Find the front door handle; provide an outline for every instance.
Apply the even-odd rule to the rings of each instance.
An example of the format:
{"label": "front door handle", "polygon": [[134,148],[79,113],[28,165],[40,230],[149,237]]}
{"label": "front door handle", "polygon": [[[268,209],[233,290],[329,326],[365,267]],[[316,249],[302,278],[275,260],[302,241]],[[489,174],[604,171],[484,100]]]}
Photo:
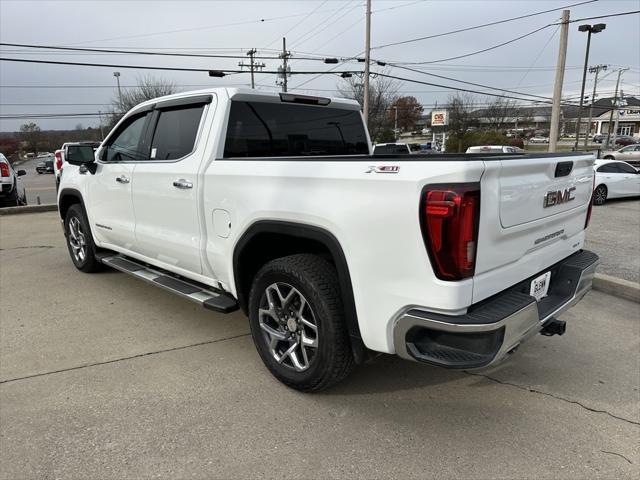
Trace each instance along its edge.
{"label": "front door handle", "polygon": [[180,179],[173,182],[173,186],[179,189],[189,189],[193,188],[193,183],[188,181],[184,179]]}
{"label": "front door handle", "polygon": [[130,183],[130,179],[124,175],[120,175],[122,176],[116,177],[116,182],[124,184],[126,184]]}

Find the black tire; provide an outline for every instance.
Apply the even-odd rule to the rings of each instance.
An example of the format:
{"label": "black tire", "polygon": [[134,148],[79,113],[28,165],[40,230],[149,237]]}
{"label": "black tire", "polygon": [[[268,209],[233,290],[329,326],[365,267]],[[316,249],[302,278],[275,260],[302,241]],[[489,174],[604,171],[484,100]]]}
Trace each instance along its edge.
{"label": "black tire", "polygon": [[9,207],[16,206],[20,206],[20,199],[18,194],[17,187],[15,184],[12,191],[4,200],[3,199],[2,206]]}
{"label": "black tire", "polygon": [[606,185],[599,185],[594,189],[593,196],[593,204],[598,206],[603,205],[606,201],[607,196],[608,192]]}
{"label": "black tire", "polygon": [[[264,265],[254,278],[249,300],[249,317],[252,336],[260,357],[266,366],[277,379],[289,387],[306,392],[313,392],[325,389],[343,380],[353,369],[354,361],[344,316],[343,302],[339,291],[336,270],[329,262],[315,255],[299,254],[273,260]],[[287,285],[298,291],[312,311],[306,310],[304,314],[315,323],[315,336],[316,346],[302,354],[307,364],[305,371],[296,370],[295,365],[286,365],[287,358],[280,363],[275,358],[268,338],[272,338],[261,328],[261,315],[258,310],[267,302],[267,290],[275,285]],[[288,324],[281,320],[283,332],[301,339],[304,333],[289,332]],[[284,351],[296,340],[275,341],[279,342],[275,348]],[[303,332],[306,328],[300,319],[301,314],[298,318],[298,325]],[[268,315],[267,322],[274,318]],[[289,361],[293,364],[293,360],[290,355]],[[296,309],[300,304],[293,304]]]}
{"label": "black tire", "polygon": [[[96,258],[95,254],[96,248],[93,240],[89,223],[83,208],[80,204],[74,204],[68,209],[65,219],[64,228],[67,246],[72,261],[78,270],[87,273],[91,273],[100,271],[104,269],[104,265]],[[75,235],[76,239],[82,238],[82,240],[75,240],[77,246],[79,243],[84,245],[84,255],[74,254],[73,237],[71,227],[72,222],[78,224],[80,229]]]}

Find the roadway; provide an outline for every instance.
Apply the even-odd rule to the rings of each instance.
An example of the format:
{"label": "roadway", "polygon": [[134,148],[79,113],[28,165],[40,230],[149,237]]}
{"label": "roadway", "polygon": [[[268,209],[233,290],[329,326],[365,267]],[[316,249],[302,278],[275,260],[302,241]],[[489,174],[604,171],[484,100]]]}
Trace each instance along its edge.
{"label": "roadway", "polygon": [[250,339],[247,319],[240,313],[218,315],[115,270],[91,275],[79,273],[70,262],[56,212],[0,217],[0,285],[2,293],[0,332],[0,478],[311,478],[638,478],[640,474],[640,410],[639,393],[640,310],[636,304],[594,291],[561,318],[569,324],[564,337],[535,337],[499,367],[473,372],[446,370],[383,356],[360,367],[346,381],[325,393],[309,395],[290,390],[273,379],[261,362]]}
{"label": "roadway", "polygon": [[55,179],[53,174],[38,174],[35,169],[37,164],[44,161],[47,158],[38,158],[36,159],[29,159],[13,166],[17,170],[22,169],[26,170],[27,174],[21,178],[26,190],[28,205],[34,205],[38,204],[37,197],[40,197],[40,204],[47,204],[56,203],[56,198]]}

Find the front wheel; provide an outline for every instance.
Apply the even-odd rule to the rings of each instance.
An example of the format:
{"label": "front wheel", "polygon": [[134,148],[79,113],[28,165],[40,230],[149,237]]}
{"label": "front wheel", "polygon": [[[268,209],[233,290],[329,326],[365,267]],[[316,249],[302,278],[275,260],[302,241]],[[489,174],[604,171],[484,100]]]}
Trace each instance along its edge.
{"label": "front wheel", "polygon": [[96,272],[102,270],[105,266],[95,257],[95,246],[87,218],[81,205],[75,204],[68,209],[65,219],[65,234],[69,253],[74,264],[79,270],[88,273]]}
{"label": "front wheel", "polygon": [[287,386],[303,391],[319,391],[337,383],[346,377],[353,369],[354,361],[344,317],[343,305],[338,286],[338,278],[334,267],[327,261],[314,255],[300,254],[277,259],[267,263],[255,277],[250,294],[249,313],[252,337],[263,362],[275,377]]}
{"label": "front wheel", "polygon": [[602,205],[605,203],[607,196],[607,187],[604,185],[600,185],[594,190],[593,197],[593,204],[596,205]]}

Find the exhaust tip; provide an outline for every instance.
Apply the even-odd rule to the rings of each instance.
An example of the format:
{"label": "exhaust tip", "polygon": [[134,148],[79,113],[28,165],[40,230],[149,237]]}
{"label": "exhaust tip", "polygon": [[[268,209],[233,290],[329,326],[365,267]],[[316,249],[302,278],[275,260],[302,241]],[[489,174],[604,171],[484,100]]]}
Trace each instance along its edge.
{"label": "exhaust tip", "polygon": [[566,332],[566,322],[555,318],[550,319],[543,327],[540,333],[545,336],[562,335]]}

